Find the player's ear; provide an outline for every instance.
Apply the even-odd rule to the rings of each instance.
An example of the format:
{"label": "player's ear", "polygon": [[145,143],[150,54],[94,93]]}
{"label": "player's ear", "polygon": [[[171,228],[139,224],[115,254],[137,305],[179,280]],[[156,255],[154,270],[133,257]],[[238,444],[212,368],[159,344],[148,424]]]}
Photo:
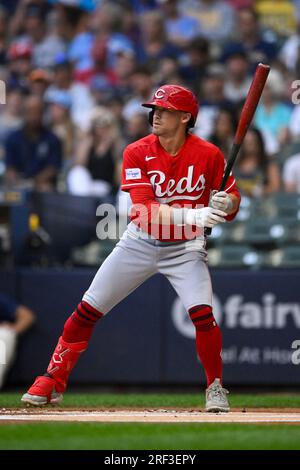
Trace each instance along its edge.
{"label": "player's ear", "polygon": [[183,113],[182,118],[182,123],[186,124],[187,123],[189,122],[192,116],[191,113]]}

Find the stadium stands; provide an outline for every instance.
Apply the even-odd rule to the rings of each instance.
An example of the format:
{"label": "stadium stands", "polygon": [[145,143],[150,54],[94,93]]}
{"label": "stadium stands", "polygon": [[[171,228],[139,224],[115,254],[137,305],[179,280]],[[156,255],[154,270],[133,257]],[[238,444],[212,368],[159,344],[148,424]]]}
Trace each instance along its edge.
{"label": "stadium stands", "polygon": [[[114,203],[119,188],[122,151],[126,145],[150,132],[145,111],[139,104],[149,99],[154,89],[167,82],[188,86],[196,93],[200,101],[200,112],[194,133],[220,146],[226,156],[232,140],[237,118],[258,57],[271,65],[273,73],[254,120],[257,129],[248,135],[235,171],[237,181],[243,196],[239,214],[232,223],[215,227],[208,241],[211,250],[210,261],[215,267],[236,266],[247,268],[298,266],[297,244],[300,240],[300,162],[294,157],[300,154],[300,135],[298,109],[299,50],[296,39],[299,26],[299,2],[288,2],[295,13],[288,29],[277,27],[279,23],[268,21],[260,0],[253,2],[211,2],[213,17],[219,19],[225,28],[214,33],[201,24],[198,13],[203,11],[202,0],[192,2],[185,0],[174,2],[172,6],[157,0],[138,2],[131,0],[76,2],[60,0],[21,0],[12,2],[0,2],[0,79],[5,85],[0,107],[0,188],[1,192],[27,189],[35,194],[21,215],[9,219],[7,205],[1,201],[0,213],[0,238],[7,240],[8,224],[14,220],[25,220],[33,210],[39,214],[42,227],[50,235],[58,264],[92,265],[90,252],[102,261],[117,240],[96,242],[96,206],[102,201]],[[38,161],[39,146],[25,149],[26,135],[18,132],[25,129],[30,117],[25,109],[43,110],[43,146],[59,141],[62,146],[48,155],[49,161],[55,161],[56,172],[41,182],[38,170],[22,166],[21,150]],[[25,230],[19,222],[18,234],[13,234],[12,245],[19,244]],[[22,136],[25,144],[16,143],[11,135]],[[284,169],[293,158],[293,172]],[[36,99],[30,103],[27,95],[35,95]]]}

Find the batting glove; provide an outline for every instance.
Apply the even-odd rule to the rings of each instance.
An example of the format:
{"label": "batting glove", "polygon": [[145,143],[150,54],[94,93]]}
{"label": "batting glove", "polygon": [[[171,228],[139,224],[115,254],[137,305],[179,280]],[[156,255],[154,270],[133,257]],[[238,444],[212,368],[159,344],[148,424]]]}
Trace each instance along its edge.
{"label": "batting glove", "polygon": [[232,209],[233,205],[233,203],[231,197],[224,191],[219,191],[221,192],[217,192],[212,196],[211,201],[211,206],[216,209],[226,212],[226,214],[230,213]]}
{"label": "batting glove", "polygon": [[228,214],[216,208],[210,207],[205,207],[200,209],[189,209],[186,214],[186,223],[190,225],[195,225],[201,227],[207,227],[212,228],[217,224],[226,222],[224,217]]}

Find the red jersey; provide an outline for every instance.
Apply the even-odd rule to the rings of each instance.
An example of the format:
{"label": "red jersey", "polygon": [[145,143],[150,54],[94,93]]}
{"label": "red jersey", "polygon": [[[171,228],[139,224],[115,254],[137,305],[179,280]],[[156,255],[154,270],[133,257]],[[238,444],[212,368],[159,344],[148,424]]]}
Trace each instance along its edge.
{"label": "red jersey", "polygon": [[[122,181],[121,189],[125,191],[141,187],[153,188],[153,200],[165,204],[193,208],[208,206],[211,191],[219,189],[224,172],[226,161],[218,147],[192,134],[188,134],[185,142],[176,156],[169,155],[161,145],[158,137],[151,134],[125,147],[123,158]],[[225,190],[241,198],[232,173],[228,179]],[[236,214],[227,215],[227,220],[232,220]],[[151,223],[146,231],[151,232]],[[159,239],[164,240],[164,236],[158,236]],[[172,234],[167,240],[173,240]]]}

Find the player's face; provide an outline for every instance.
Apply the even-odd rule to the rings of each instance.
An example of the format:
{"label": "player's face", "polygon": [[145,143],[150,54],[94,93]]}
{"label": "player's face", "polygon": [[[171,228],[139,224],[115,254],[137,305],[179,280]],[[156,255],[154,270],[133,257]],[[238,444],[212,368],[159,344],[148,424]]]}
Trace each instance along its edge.
{"label": "player's face", "polygon": [[153,133],[158,136],[174,136],[175,133],[182,128],[185,128],[191,116],[190,113],[186,113],[181,111],[171,110],[166,109],[162,107],[155,107],[153,117]]}

